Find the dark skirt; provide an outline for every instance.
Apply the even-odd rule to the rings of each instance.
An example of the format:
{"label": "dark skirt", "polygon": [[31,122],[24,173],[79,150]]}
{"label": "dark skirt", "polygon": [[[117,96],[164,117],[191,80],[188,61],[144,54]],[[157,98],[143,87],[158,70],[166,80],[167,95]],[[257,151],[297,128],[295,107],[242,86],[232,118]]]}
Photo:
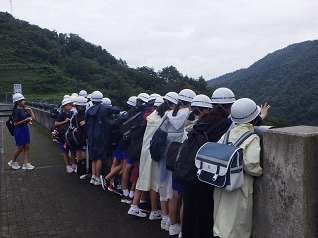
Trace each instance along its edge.
{"label": "dark skirt", "polygon": [[14,132],[14,136],[16,144],[16,146],[22,146],[28,144],[30,144],[30,135],[29,126],[28,128],[27,124],[26,124],[19,126],[15,127]]}

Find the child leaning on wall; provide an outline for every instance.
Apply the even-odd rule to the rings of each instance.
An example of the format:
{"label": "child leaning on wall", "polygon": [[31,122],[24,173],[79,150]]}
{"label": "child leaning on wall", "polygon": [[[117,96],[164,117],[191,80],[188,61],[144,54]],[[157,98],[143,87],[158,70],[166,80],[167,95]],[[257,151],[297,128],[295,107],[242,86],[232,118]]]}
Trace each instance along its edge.
{"label": "child leaning on wall", "polygon": [[[243,159],[244,163],[244,184],[242,188],[229,192],[222,189],[215,188],[214,193],[214,223],[213,230],[214,236],[225,238],[246,238],[251,237],[252,229],[253,190],[254,176],[258,176],[262,175],[262,169],[260,166],[260,138],[255,134],[244,141],[240,147],[244,149],[244,155]],[[246,131],[254,131],[254,127],[258,121],[261,110],[251,99],[243,98],[238,100],[232,105],[231,112],[231,119],[235,124],[234,128],[230,131],[229,142],[235,143]],[[224,136],[219,140],[223,143]]]}

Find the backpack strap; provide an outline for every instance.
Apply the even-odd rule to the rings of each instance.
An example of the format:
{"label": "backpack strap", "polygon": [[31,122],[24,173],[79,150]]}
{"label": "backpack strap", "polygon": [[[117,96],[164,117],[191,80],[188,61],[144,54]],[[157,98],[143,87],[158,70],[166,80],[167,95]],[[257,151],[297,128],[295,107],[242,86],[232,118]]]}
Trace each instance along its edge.
{"label": "backpack strap", "polygon": [[139,112],[133,116],[123,123],[123,124],[127,124],[129,122],[133,120],[143,112]]}
{"label": "backpack strap", "polygon": [[249,131],[245,132],[234,144],[234,146],[235,146],[239,147],[245,140],[251,136],[251,135],[256,134],[256,133]]}
{"label": "backpack strap", "polygon": [[229,140],[230,131],[232,130],[228,130],[225,135],[224,137],[223,144],[228,144]]}

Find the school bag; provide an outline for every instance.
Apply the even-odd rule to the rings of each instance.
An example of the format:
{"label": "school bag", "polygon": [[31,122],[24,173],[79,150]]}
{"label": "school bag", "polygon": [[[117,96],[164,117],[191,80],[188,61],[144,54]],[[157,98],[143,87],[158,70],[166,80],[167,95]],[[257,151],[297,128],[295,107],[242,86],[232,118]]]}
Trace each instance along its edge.
{"label": "school bag", "polygon": [[142,147],[143,140],[143,136],[146,129],[146,124],[142,124],[131,128],[130,135],[130,146],[128,147],[128,151],[127,151],[129,158],[135,161],[137,161],[140,159]]}
{"label": "school bag", "polygon": [[255,133],[249,131],[243,134],[234,144],[228,142],[230,131],[225,134],[223,143],[208,142],[203,145],[197,152],[195,160],[195,164],[198,169],[197,174],[199,180],[206,183],[219,188],[223,188],[229,192],[241,188],[244,184],[243,153],[243,149],[239,147],[246,139]]}
{"label": "school bag", "polygon": [[167,116],[166,115],[162,122],[158,128],[155,132],[150,142],[150,149],[149,147],[151,157],[154,161],[159,162],[161,159],[164,153],[164,150],[166,146],[168,133],[165,131],[161,129],[161,127],[164,122],[167,118]]}
{"label": "school bag", "polygon": [[167,170],[174,171],[175,162],[179,156],[180,152],[182,148],[181,148],[183,144],[180,142],[172,142],[170,146],[169,147],[167,154],[166,165]]}
{"label": "school bag", "polygon": [[175,182],[185,185],[202,185],[202,182],[199,181],[197,175],[197,169],[195,165],[195,159],[197,152],[204,143],[208,142],[207,132],[200,130],[193,129],[188,135],[188,137],[183,143],[179,155],[176,159],[172,175]]}
{"label": "school bag", "polygon": [[119,115],[113,114],[114,115],[110,115],[107,119],[108,127],[106,134],[107,132],[107,140],[106,144],[107,148],[108,151],[112,151],[114,150],[116,145],[119,141],[121,137],[120,128],[122,123]]}
{"label": "school bag", "polygon": [[123,122],[120,129],[123,141],[129,141],[131,137],[131,128],[135,127],[135,126],[139,125],[138,117],[142,112],[135,113],[133,112],[129,119]]}
{"label": "school bag", "polygon": [[14,136],[14,130],[15,128],[13,119],[12,114],[7,121],[6,124],[6,125],[11,135]]}

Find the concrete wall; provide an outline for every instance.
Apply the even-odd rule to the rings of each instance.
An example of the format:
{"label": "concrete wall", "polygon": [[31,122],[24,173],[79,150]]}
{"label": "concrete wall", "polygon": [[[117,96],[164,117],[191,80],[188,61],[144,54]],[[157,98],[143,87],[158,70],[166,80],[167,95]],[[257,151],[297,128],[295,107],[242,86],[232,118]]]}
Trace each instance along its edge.
{"label": "concrete wall", "polygon": [[54,119],[50,117],[49,112],[41,109],[36,108],[32,108],[33,113],[34,112],[36,119],[36,121],[42,125],[46,128],[50,130],[53,125],[55,120]]}
{"label": "concrete wall", "polygon": [[264,151],[263,176],[255,180],[254,190],[253,237],[259,238],[278,237],[286,237],[309,238],[318,237],[318,127],[298,126],[297,127],[281,128],[268,130],[264,134]]}

